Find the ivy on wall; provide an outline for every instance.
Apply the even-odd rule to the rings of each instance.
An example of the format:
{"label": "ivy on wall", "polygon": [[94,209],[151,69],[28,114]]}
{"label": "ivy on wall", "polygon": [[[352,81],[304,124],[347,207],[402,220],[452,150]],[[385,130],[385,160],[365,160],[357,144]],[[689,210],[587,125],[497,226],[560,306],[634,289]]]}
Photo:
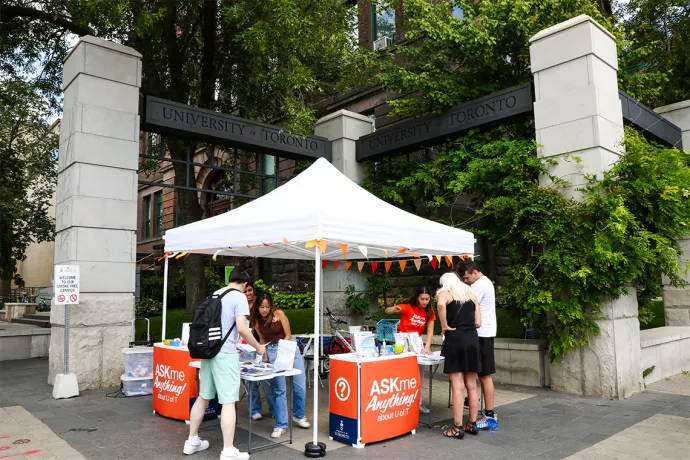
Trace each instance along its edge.
{"label": "ivy on wall", "polygon": [[[675,241],[687,236],[690,223],[690,173],[687,153],[650,143],[634,130],[626,129],[624,146],[626,153],[614,167],[600,178],[586,176],[588,183],[580,188],[581,200],[569,199],[562,194],[563,187],[569,187],[568,178],[552,177],[549,172],[556,162],[537,158],[533,126],[529,123],[523,125],[503,126],[484,133],[473,131],[433,153],[399,157],[369,164],[364,186],[380,197],[415,213],[486,236],[495,247],[506,252],[510,260],[509,279],[499,292],[498,304],[518,312],[523,323],[536,325],[550,341],[550,360],[555,363],[574,348],[588,344],[590,335],[599,333],[597,322],[605,302],[636,291],[640,321],[645,323],[651,320],[650,301],[661,294],[661,276],[665,273],[672,285],[682,286],[681,250]],[[572,156],[561,159],[581,166],[581,159]],[[550,185],[540,185],[539,177],[550,178]]]}

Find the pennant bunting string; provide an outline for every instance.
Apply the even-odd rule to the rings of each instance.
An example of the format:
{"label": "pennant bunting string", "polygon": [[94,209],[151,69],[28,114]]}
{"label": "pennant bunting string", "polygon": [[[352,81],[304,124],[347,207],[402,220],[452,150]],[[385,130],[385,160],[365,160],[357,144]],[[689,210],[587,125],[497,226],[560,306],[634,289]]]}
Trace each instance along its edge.
{"label": "pennant bunting string", "polygon": [[402,260],[398,262],[400,266],[401,272],[404,272],[407,262],[406,260]]}
{"label": "pennant bunting string", "polygon": [[384,264],[386,273],[388,273],[392,265],[392,262],[390,261],[386,261]]}

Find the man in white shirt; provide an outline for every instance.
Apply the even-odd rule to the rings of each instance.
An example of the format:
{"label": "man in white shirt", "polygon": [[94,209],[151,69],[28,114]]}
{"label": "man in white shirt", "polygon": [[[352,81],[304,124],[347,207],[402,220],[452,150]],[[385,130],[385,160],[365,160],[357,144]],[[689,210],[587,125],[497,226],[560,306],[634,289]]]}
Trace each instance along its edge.
{"label": "man in white shirt", "polygon": [[492,376],[495,372],[494,347],[494,341],[497,331],[495,304],[495,291],[493,283],[485,276],[481,272],[475,262],[469,261],[461,268],[464,281],[469,284],[477,297],[481,312],[481,326],[477,329],[480,347],[480,357],[482,365],[482,371],[478,373],[484,396],[484,417],[476,423],[479,429],[498,429],[498,420],[494,410],[495,394]]}

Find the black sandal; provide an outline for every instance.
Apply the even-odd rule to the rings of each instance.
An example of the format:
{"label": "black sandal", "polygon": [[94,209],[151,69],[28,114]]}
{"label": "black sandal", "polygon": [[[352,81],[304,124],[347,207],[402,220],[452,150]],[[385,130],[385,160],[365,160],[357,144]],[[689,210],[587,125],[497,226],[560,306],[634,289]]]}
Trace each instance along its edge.
{"label": "black sandal", "polygon": [[466,425],[464,427],[464,431],[473,435],[477,435],[479,432],[476,421],[468,421]]}
{"label": "black sandal", "polygon": [[443,436],[451,438],[463,439],[465,435],[463,430],[462,427],[454,424],[453,427],[447,430],[443,431]]}

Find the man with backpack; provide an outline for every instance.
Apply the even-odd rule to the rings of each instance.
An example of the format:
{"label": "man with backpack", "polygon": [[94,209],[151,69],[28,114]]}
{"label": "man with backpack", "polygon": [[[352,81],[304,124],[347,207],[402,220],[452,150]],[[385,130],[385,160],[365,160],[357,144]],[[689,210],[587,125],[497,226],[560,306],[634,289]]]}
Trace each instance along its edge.
{"label": "man with backpack", "polygon": [[217,393],[219,402],[222,406],[221,417],[221,428],[223,436],[224,448],[220,455],[220,460],[242,460],[249,459],[249,454],[234,447],[234,439],[236,420],[236,410],[235,403],[239,400],[240,380],[240,366],[236,342],[239,335],[261,355],[265,355],[266,349],[253,336],[246,322],[250,312],[244,291],[250,279],[248,274],[244,271],[236,269],[230,275],[228,286],[213,293],[196,309],[190,331],[189,348],[191,357],[201,359],[199,396],[194,404],[190,413],[190,430],[189,437],[185,442],[183,452],[188,455],[208,449],[209,441],[199,439],[198,432],[209,402]]}

